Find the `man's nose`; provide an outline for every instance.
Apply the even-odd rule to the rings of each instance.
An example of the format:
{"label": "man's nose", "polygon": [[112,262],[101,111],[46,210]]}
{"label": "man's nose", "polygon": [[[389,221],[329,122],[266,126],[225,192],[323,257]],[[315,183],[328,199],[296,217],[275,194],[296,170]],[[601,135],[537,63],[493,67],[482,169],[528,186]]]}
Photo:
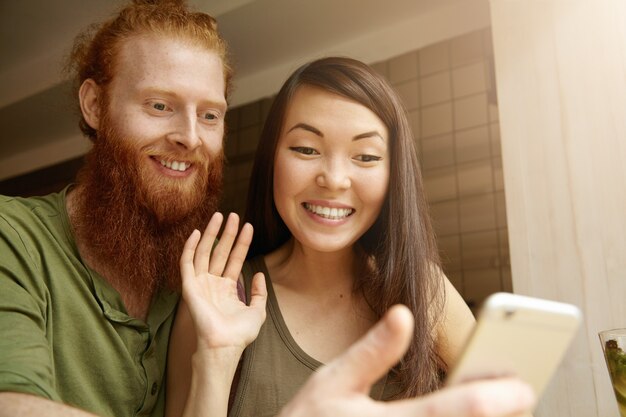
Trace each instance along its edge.
{"label": "man's nose", "polygon": [[187,150],[194,150],[200,146],[202,142],[198,132],[197,123],[198,123],[196,114],[191,112],[187,113],[180,113],[176,119],[172,130],[168,135],[168,140],[178,147],[183,147]]}

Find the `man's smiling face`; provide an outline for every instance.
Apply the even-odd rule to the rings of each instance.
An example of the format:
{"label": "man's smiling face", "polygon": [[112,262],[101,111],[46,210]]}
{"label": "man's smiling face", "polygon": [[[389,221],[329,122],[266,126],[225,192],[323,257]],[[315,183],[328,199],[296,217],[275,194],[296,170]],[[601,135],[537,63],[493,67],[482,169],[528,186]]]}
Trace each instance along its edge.
{"label": "man's smiling face", "polygon": [[209,166],[213,164],[220,165],[224,127],[224,118],[227,108],[225,97],[225,87],[222,61],[217,54],[180,40],[154,36],[139,36],[128,40],[122,45],[116,58],[115,75],[106,92],[107,100],[100,122],[101,139],[119,141],[118,145],[130,152],[127,162],[134,165],[137,178],[129,179],[135,181],[145,200],[158,217],[179,217],[173,213],[163,213],[163,204],[182,215],[200,201],[208,180]]}

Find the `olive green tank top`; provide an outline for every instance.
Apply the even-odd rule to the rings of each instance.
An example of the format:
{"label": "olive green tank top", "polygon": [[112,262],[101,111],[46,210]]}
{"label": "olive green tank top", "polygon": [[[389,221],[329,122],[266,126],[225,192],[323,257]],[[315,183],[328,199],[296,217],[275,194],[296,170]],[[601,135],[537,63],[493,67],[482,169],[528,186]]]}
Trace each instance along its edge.
{"label": "olive green tank top", "polygon": [[[246,262],[243,268],[244,284],[247,298],[250,298],[251,282],[255,272],[264,272],[268,292],[267,309],[267,317],[256,340],[244,351],[240,377],[233,405],[229,413],[229,417],[272,417],[277,415],[282,408],[297,392],[314,372],[323,364],[311,357],[298,346],[289,331],[282,316],[264,259],[260,256]],[[375,384],[370,393],[371,398],[378,400],[389,399],[399,391],[399,386],[391,382],[393,376],[387,375]]]}

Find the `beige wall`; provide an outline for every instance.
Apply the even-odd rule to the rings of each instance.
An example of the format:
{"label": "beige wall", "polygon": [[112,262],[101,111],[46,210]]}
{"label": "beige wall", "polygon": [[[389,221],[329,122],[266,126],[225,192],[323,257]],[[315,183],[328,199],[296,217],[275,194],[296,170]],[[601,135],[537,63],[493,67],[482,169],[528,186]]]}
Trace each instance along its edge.
{"label": "beige wall", "polygon": [[617,417],[618,413],[597,335],[599,330],[626,326],[626,3],[622,0],[491,0],[492,23],[500,104],[501,130],[514,292],[574,303],[583,310],[585,321],[536,415],[542,417]]}
{"label": "beige wall", "polygon": [[[472,306],[477,306],[488,294],[502,290],[511,291],[511,283],[497,105],[492,73],[493,62],[491,34],[489,29],[475,31],[374,64],[374,68],[387,77],[402,97],[408,112],[422,164],[427,196],[430,203],[446,272],[453,283]],[[271,101],[267,99],[229,110],[228,119],[230,130],[226,144],[226,153],[230,162],[226,174],[223,210],[243,213],[247,186],[254,153],[261,127]]]}

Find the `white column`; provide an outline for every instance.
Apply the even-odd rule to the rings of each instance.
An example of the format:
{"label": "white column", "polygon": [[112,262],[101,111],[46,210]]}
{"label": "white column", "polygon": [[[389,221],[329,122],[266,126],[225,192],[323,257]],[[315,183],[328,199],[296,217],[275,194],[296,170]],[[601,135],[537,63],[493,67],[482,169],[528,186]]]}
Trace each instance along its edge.
{"label": "white column", "polygon": [[549,417],[617,417],[618,413],[597,335],[600,329],[626,326],[626,0],[490,0],[501,129],[503,163],[514,292],[573,303],[582,308],[585,321],[562,367],[546,393],[536,416]]}

